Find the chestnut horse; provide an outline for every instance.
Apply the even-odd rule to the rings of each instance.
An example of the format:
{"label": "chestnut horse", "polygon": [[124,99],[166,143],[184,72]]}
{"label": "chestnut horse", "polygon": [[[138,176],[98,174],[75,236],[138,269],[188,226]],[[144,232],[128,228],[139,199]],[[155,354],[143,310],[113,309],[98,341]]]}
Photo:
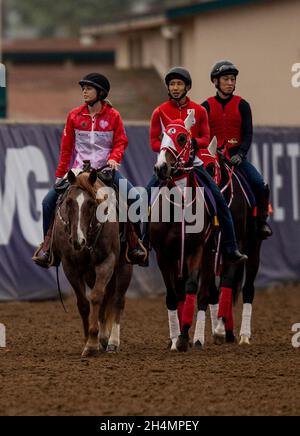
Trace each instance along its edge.
{"label": "chestnut horse", "polygon": [[61,259],[65,274],[75,292],[77,299],[77,305],[82,319],[84,332],[85,344],[82,354],[83,357],[97,355],[99,351],[118,352],[120,344],[120,322],[125,303],[125,295],[132,276],[132,266],[126,263],[124,253],[124,248],[120,245],[119,224],[116,213],[116,219],[98,220],[97,208],[102,205],[108,217],[116,212],[116,205],[114,199],[107,194],[106,187],[97,177],[97,172],[93,170],[89,172],[85,172],[76,177],[71,170],[68,174],[68,179],[70,186],[64,195],[57,209],[53,229],[53,253],[56,258]]}

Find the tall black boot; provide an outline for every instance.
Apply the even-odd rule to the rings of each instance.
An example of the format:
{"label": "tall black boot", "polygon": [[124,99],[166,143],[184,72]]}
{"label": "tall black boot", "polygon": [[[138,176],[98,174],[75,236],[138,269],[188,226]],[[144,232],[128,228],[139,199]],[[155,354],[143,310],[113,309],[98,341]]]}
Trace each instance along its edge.
{"label": "tall black boot", "polygon": [[135,223],[132,223],[137,237],[138,241],[135,247],[129,254],[129,256],[133,264],[137,264],[140,266],[144,267],[148,266],[148,251],[147,249],[143,244],[142,240],[141,223],[139,222]]}
{"label": "tall black boot", "polygon": [[269,216],[269,204],[270,190],[268,185],[266,184],[263,191],[260,192],[257,196],[257,225],[258,223],[257,229],[258,235],[262,240],[266,239],[271,236],[273,234],[272,230],[267,222],[267,220]]}

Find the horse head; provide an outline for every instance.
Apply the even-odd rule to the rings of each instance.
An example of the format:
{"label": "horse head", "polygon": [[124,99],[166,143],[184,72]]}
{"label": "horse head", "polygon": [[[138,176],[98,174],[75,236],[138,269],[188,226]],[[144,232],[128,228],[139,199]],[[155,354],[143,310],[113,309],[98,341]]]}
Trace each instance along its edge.
{"label": "horse head", "polygon": [[69,243],[73,246],[74,250],[81,250],[87,247],[90,234],[95,232],[95,231],[100,225],[96,217],[96,211],[99,204],[99,188],[101,188],[100,182],[97,179],[97,173],[95,169],[90,172],[85,172],[76,177],[72,170],[68,174],[68,179],[70,186],[65,202],[67,219],[67,230],[69,234]]}
{"label": "horse head", "polygon": [[176,171],[183,170],[188,170],[187,166],[190,164],[192,156],[193,149],[191,140],[192,138],[190,131],[194,118],[194,114],[191,112],[184,121],[180,119],[174,120],[169,119],[164,114],[164,118],[168,120],[168,124],[163,134],[160,151],[157,161],[154,168],[156,174],[160,179],[165,180],[169,179]]}

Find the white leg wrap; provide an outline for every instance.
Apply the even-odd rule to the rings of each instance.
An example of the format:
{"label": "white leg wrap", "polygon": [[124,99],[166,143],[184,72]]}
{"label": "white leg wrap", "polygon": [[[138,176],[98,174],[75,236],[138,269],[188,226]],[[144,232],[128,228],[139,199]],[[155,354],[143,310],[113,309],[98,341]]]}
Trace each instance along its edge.
{"label": "white leg wrap", "polygon": [[110,337],[109,340],[108,345],[115,345],[119,347],[120,343],[120,324],[114,323],[113,324]]}
{"label": "white leg wrap", "polygon": [[213,305],[209,305],[210,310],[211,324],[212,330],[212,334],[213,334],[217,326],[218,320],[218,316],[217,318],[219,307],[219,305],[217,304]]}
{"label": "white leg wrap", "polygon": [[224,338],[226,334],[225,329],[225,325],[222,318],[218,318],[216,329],[214,331],[215,334],[219,336],[224,336]]}
{"label": "white leg wrap", "polygon": [[177,310],[174,311],[168,310],[168,317],[169,325],[170,339],[173,340],[174,338],[176,341],[180,333],[180,328],[179,321],[178,317]]}
{"label": "white leg wrap", "polygon": [[204,345],[205,339],[205,321],[206,315],[205,311],[198,311],[197,316],[197,318],[195,330],[193,342],[195,343],[199,340],[202,346]]}
{"label": "white leg wrap", "polygon": [[245,336],[249,338],[251,337],[251,326],[252,308],[252,304],[248,303],[243,304],[242,322],[240,332],[240,336]]}

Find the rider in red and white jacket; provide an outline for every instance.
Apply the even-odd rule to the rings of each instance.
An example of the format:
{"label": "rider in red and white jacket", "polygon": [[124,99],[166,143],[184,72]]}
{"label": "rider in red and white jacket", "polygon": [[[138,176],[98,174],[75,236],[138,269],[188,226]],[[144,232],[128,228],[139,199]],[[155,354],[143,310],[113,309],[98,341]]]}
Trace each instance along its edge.
{"label": "rider in red and white jacket", "polygon": [[68,116],[61,143],[60,160],[56,172],[56,177],[63,177],[70,167],[71,161],[75,151],[75,156],[73,168],[83,168],[83,160],[90,160],[92,168],[100,168],[108,162],[113,161],[119,164],[121,163],[125,150],[128,145],[128,141],[120,114],[106,102],[103,102],[100,112],[91,115],[89,109],[88,104],[86,103],[72,110]]}
{"label": "rider in red and white jacket", "polygon": [[[56,172],[57,183],[71,168],[84,169],[84,161],[89,161],[92,168],[99,169],[107,164],[113,170],[114,184],[119,187],[119,181],[124,178],[118,170],[124,154],[128,141],[120,114],[111,105],[106,99],[110,89],[110,83],[106,77],[97,73],[91,73],[84,77],[79,83],[82,88],[84,104],[74,109],[69,113],[62,137],[59,163]],[[35,263],[43,267],[49,267],[50,257],[50,250],[51,224],[53,220],[58,195],[53,186],[43,201],[43,221],[44,241],[33,257]],[[139,241],[136,247],[130,251],[129,256],[132,262],[143,266],[147,256],[147,252],[140,242],[141,236],[140,222],[134,222],[133,225]],[[127,194],[134,189],[131,183],[127,179]],[[126,196],[125,201],[130,202],[127,195],[120,189],[120,195]],[[136,190],[136,199],[140,196]]]}

